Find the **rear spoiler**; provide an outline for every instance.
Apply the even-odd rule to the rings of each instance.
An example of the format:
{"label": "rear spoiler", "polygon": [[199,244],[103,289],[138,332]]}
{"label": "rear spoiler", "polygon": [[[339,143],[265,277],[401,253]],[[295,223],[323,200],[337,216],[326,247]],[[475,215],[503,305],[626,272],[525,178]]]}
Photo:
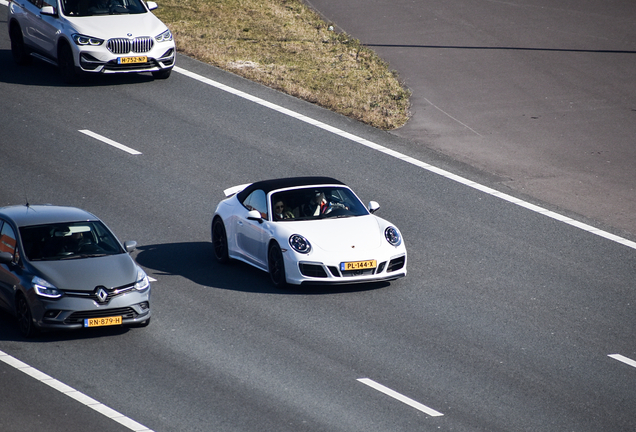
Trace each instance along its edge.
{"label": "rear spoiler", "polygon": [[245,184],[232,187],[224,190],[225,197],[229,197],[244,190],[247,186],[251,185],[253,183],[247,183],[249,184]]}

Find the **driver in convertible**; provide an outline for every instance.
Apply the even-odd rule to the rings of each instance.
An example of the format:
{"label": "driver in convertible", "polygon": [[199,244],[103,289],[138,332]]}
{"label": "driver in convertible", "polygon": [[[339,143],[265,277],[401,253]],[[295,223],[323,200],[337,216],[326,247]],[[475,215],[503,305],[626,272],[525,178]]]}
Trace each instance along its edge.
{"label": "driver in convertible", "polygon": [[324,191],[316,190],[310,202],[303,206],[303,214],[306,216],[317,216],[330,213],[333,209],[338,208],[347,208],[344,204],[330,201],[326,199]]}

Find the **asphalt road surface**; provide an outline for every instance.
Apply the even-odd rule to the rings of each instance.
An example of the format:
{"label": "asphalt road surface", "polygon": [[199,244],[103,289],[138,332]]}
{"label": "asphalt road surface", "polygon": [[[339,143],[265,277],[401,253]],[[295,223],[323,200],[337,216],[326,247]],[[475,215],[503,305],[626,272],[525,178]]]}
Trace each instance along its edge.
{"label": "asphalt road surface", "polygon": [[[136,240],[140,246],[133,256],[152,278],[153,323],[145,329],[106,328],[94,331],[47,334],[29,341],[21,338],[10,316],[0,313],[0,429],[4,431],[269,431],[502,431],[631,431],[636,429],[635,304],[636,244],[555,213],[550,203],[537,207],[498,192],[499,179],[397,136],[374,129],[184,57],[178,57],[178,68],[167,81],[155,81],[148,76],[95,77],[77,86],[64,86],[55,69],[40,62],[21,69],[12,63],[6,32],[0,33],[0,204],[47,203],[77,206],[96,213],[123,240]],[[265,274],[239,262],[225,267],[214,262],[209,238],[211,215],[225,188],[254,180],[295,175],[329,175],[350,184],[363,201],[377,200],[382,206],[378,213],[401,228],[409,253],[409,276],[393,283],[330,288],[274,290]],[[133,155],[81,131],[90,131],[141,152]],[[0,26],[4,26],[5,8],[0,6]]]}
{"label": "asphalt road surface", "polygon": [[555,205],[563,211],[581,215],[625,235],[636,237],[636,65],[636,2],[619,0],[536,0],[434,1],[412,0],[306,0],[328,20],[373,49],[395,69],[413,92],[411,120],[394,134],[498,176],[499,186]]}

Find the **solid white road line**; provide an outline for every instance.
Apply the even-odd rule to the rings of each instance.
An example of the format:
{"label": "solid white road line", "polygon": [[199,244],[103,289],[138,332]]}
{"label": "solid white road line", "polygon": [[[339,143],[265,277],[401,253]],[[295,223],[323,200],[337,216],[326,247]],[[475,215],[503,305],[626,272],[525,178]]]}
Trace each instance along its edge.
{"label": "solid white road line", "polygon": [[119,143],[89,130],[78,130],[82,133],[92,137],[103,142],[107,144],[134,155],[138,155],[143,154],[138,151]]}
{"label": "solid white road line", "polygon": [[467,186],[549,217],[559,221],[634,249],[636,249],[636,242],[634,242],[575,220],[524,201],[444,170],[385,147],[303,115],[215,81],[179,67],[175,66],[173,70],[198,81],[248,100],[335,134],[375,150],[381,152],[439,175]]}
{"label": "solid white road line", "polygon": [[1,361],[28,375],[70,397],[135,432],[153,432],[152,430],[135,421],[112,409],[82,393],[51,377],[15,358],[1,351],[0,352],[0,361]]}
{"label": "solid white road line", "polygon": [[443,416],[443,414],[401,394],[394,391],[370,379],[366,378],[359,378],[358,381],[377,390],[402,402],[416,409],[425,413],[430,416],[434,417]]}
{"label": "solid white road line", "polygon": [[612,355],[608,355],[608,356],[635,368],[636,368],[636,361],[626,357],[619,354],[610,354]]}

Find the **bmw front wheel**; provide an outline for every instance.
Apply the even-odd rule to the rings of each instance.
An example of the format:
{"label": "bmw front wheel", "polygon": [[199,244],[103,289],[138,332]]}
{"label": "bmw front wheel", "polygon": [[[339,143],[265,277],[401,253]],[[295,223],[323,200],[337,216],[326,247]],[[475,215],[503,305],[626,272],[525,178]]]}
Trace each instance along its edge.
{"label": "bmw front wheel", "polygon": [[58,54],[58,64],[60,72],[62,76],[63,81],[68,84],[76,84],[79,78],[79,74],[75,66],[73,54],[71,48],[67,44],[63,44],[59,49]]}

